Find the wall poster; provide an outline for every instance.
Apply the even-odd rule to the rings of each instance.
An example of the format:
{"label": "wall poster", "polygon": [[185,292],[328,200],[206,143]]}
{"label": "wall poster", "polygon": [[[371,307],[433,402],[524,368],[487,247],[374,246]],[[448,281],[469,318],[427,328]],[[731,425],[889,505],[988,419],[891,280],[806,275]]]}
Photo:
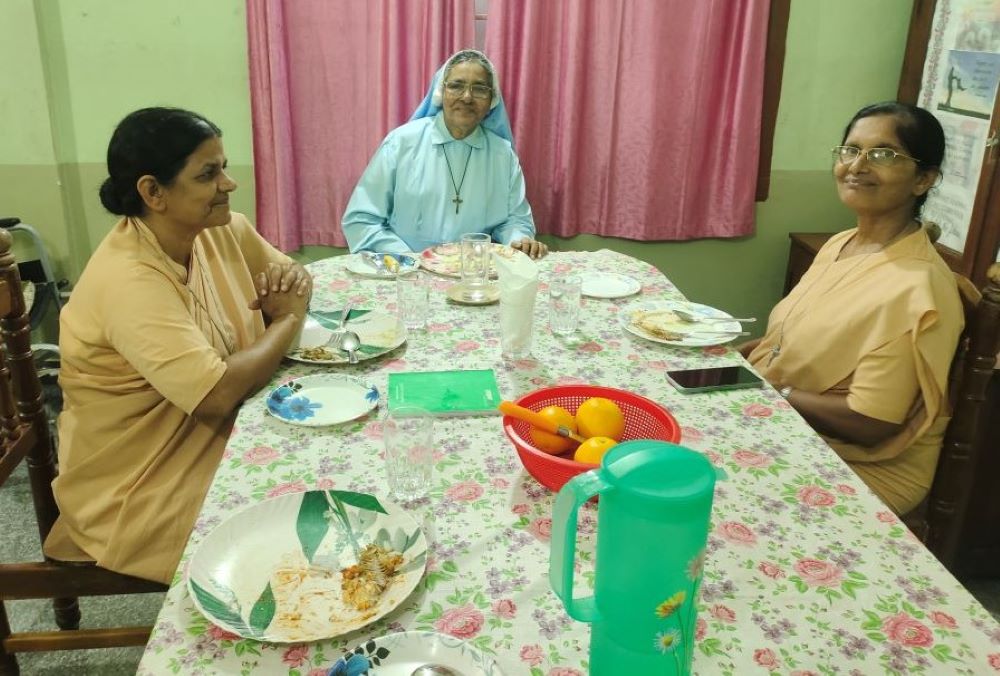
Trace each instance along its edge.
{"label": "wall poster", "polygon": [[943,230],[939,243],[959,252],[964,251],[1000,78],[1000,0],[937,0],[932,30],[918,103],[936,115],[945,130],[947,148],[942,180],[932,191],[923,209],[923,217],[938,223]]}

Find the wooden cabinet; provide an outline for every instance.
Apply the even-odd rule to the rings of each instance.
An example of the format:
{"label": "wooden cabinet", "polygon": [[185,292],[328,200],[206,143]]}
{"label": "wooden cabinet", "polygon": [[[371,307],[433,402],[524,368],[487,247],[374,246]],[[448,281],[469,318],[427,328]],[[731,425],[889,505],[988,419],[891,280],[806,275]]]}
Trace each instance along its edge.
{"label": "wooden cabinet", "polygon": [[783,296],[787,296],[791,290],[809,267],[818,251],[834,233],[830,232],[823,233],[789,233],[790,249]]}

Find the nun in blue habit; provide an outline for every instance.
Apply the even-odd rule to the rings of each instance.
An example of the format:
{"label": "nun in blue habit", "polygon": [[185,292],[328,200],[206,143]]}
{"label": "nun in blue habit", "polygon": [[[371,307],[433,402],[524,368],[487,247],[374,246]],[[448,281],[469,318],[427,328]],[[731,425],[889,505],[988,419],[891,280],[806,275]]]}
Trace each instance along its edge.
{"label": "nun in blue habit", "polygon": [[341,223],[351,252],[370,251],[396,253],[417,252],[440,243],[458,241],[464,233],[487,232],[494,242],[510,245],[537,259],[547,254],[547,246],[535,240],[535,227],[526,197],[523,174],[512,144],[511,128],[494,67],[481,51],[463,50],[454,55],[435,73],[429,92],[408,122],[388,133],[355,188]]}

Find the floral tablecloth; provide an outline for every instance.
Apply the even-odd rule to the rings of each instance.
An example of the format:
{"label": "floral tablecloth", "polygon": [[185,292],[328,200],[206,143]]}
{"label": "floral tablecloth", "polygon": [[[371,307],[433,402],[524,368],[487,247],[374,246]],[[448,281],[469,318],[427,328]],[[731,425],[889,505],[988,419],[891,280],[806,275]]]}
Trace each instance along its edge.
{"label": "floral tablecloth", "polygon": [[[677,348],[647,342],[622,330],[618,315],[632,301],[684,298],[659,270],[639,260],[606,251],[554,253],[540,263],[541,292],[535,307],[535,361],[504,367],[499,358],[498,306],[462,307],[446,301],[445,289],[454,281],[435,277],[430,323],[390,355],[337,370],[362,375],[384,391],[389,372],[494,367],[503,397],[512,399],[545,385],[585,382],[629,389],[666,405],[682,425],[684,444],[705,454],[730,477],[717,485],[696,629],[695,673],[748,674],[990,673],[1000,670],[1000,626],[770,387],[690,396],[674,392],[663,375],[668,368],[741,362],[739,355],[729,347]],[[410,629],[432,630],[465,639],[494,657],[505,673],[559,676],[587,674],[589,626],[569,619],[547,582],[553,495],[525,472],[496,417],[440,419],[436,424],[437,460],[432,497],[420,514],[429,543],[428,569],[418,590],[393,613],[362,630],[337,639],[302,645],[269,645],[236,637],[209,623],[194,607],[182,575],[188,560],[206,534],[235,511],[268,497],[320,487],[385,494],[380,425],[376,414],[339,427],[320,429],[287,425],[267,415],[264,399],[270,386],[245,403],[141,662],[139,674],[260,674],[320,675],[346,650],[373,636]],[[581,330],[568,340],[548,332],[545,280],[567,271],[618,271],[643,281],[642,295],[618,300],[585,299]],[[314,310],[338,310],[349,297],[357,306],[395,310],[394,283],[353,277],[340,257],[314,262]],[[579,551],[584,579],[592,579],[597,510],[581,509]],[[324,369],[290,362],[277,372],[272,384]]]}

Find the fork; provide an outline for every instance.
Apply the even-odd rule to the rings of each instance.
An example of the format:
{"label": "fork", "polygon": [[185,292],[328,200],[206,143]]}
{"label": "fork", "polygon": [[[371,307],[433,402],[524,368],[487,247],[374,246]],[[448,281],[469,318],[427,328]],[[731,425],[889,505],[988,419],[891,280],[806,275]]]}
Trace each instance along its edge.
{"label": "fork", "polygon": [[695,315],[685,310],[674,309],[672,312],[685,323],[698,323],[715,321],[718,322],[735,322],[748,323],[755,322],[757,318],[751,317],[746,318],[724,317],[715,317]]}
{"label": "fork", "polygon": [[344,334],[346,331],[346,325],[349,315],[353,308],[353,304],[349,302],[343,307],[339,326],[332,331],[325,346],[329,348],[340,349],[340,344],[342,343]]}

